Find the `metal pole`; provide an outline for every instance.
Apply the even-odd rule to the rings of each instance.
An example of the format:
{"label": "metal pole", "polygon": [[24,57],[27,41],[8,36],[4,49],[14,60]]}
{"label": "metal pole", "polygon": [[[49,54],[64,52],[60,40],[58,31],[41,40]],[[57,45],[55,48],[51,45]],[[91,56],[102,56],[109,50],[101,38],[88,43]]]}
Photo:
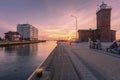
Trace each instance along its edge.
{"label": "metal pole", "polygon": [[77,16],[76,18],[76,40],[77,38]]}
{"label": "metal pole", "polygon": [[77,38],[77,17],[72,15],[70,15],[76,19],[76,40]]}

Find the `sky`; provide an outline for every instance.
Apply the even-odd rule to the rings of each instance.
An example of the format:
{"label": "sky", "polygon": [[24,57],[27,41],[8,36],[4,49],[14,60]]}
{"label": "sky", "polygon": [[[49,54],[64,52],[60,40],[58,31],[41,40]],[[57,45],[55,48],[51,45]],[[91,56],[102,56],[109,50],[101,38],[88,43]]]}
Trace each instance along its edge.
{"label": "sky", "polygon": [[[38,28],[39,32],[39,39],[56,39],[67,38],[68,36],[73,37],[71,36],[75,36],[76,29],[75,24],[75,18],[70,16],[72,15],[76,16],[78,21],[78,29],[90,29],[88,28],[96,29],[96,11],[102,3],[103,0],[0,0],[0,36],[3,37],[5,32],[10,31],[16,31],[16,28],[17,24],[25,24],[27,23],[32,25]],[[111,22],[111,29],[116,30],[117,30],[117,36],[116,34],[117,39],[120,39],[120,4],[120,0],[104,0],[105,3],[112,7]]]}

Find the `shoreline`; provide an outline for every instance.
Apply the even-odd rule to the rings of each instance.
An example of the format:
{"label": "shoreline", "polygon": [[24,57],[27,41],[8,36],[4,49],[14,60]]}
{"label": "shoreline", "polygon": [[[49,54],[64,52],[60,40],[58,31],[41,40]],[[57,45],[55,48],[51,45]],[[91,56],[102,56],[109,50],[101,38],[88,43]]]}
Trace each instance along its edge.
{"label": "shoreline", "polygon": [[36,80],[37,72],[38,69],[43,69],[43,70],[49,67],[50,69],[50,65],[54,57],[57,47],[57,45],[50,53],[46,59],[36,68],[28,78],[27,80]]}
{"label": "shoreline", "polygon": [[17,45],[30,44],[34,43],[47,42],[45,41],[39,40],[37,41],[22,41],[10,42],[0,42],[0,47],[8,46]]}

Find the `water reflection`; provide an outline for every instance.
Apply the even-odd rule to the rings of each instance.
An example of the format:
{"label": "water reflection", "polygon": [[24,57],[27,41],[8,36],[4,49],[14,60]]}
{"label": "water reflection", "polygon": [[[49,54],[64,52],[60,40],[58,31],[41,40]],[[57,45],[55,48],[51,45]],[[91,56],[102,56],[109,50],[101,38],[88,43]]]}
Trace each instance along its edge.
{"label": "water reflection", "polygon": [[19,46],[17,53],[17,55],[24,56],[36,55],[38,50],[38,44],[28,44],[30,45],[25,45]]}
{"label": "water reflection", "polygon": [[29,76],[43,60],[47,59],[46,58],[50,53],[56,45],[56,43],[52,41],[52,42],[41,43],[31,44],[22,45],[12,46],[0,48],[0,80],[26,80]]}
{"label": "water reflection", "polygon": [[7,46],[9,47],[5,47],[5,53],[15,53],[17,50],[19,46]]}
{"label": "water reflection", "polygon": [[38,44],[37,43],[35,44],[29,44],[16,46],[11,46],[5,47],[5,53],[12,54],[16,53],[16,55],[21,56],[25,56],[36,55],[38,50]]}

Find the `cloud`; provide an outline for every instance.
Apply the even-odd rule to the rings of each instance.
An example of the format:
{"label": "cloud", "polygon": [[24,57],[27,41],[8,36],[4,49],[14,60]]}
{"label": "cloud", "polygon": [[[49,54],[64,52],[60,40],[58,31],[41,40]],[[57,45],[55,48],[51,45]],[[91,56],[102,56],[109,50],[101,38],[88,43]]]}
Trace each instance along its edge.
{"label": "cloud", "polygon": [[[102,1],[100,0],[19,0],[13,0],[9,1],[5,0],[1,0],[0,3],[1,4],[0,7],[1,14],[0,15],[1,20],[0,21],[0,30],[1,34],[9,30],[16,30],[16,25],[20,23],[29,23],[39,29],[39,35],[41,38],[46,37],[46,39],[54,37],[61,36],[68,33],[72,35],[73,34],[75,34],[75,28],[76,28],[75,24],[75,20],[71,15],[77,16],[78,22],[78,29],[83,29],[96,28],[96,11],[98,7],[97,5],[100,5]],[[120,18],[120,12],[119,7],[120,0],[105,0],[105,3],[112,6],[113,9],[112,10],[111,23],[112,29],[119,30],[120,30],[119,26]]]}
{"label": "cloud", "polygon": [[16,31],[16,29],[12,26],[7,23],[7,22],[0,20],[0,36],[3,37],[4,37],[4,33],[8,31]]}

